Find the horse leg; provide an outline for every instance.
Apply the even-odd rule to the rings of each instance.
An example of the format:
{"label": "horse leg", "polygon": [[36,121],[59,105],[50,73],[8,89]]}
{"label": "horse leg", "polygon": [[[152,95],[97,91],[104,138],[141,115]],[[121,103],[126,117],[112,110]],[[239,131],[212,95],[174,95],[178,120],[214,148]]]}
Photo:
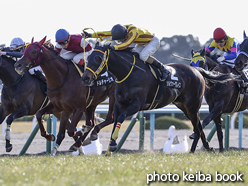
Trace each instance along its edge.
{"label": "horse leg", "polygon": [[67,123],[68,125],[68,120],[71,114],[72,113],[62,111],[61,113],[60,122],[59,131],[57,135],[56,144],[53,149],[51,155],[54,156],[55,156],[58,150],[58,149],[65,137],[65,130],[68,128]]}
{"label": "horse leg", "polygon": [[214,119],[215,125],[216,125],[217,135],[219,143],[219,152],[224,152],[223,141],[223,134],[221,120],[221,115],[220,115]]}
{"label": "horse leg", "polygon": [[[218,115],[222,113],[222,107],[221,109],[218,105],[220,104],[217,104],[217,106],[215,106],[207,116],[207,117],[203,119],[202,126],[203,129],[213,120],[217,117],[218,117]],[[194,139],[194,135],[193,133],[190,137],[190,139]]]}
{"label": "horse leg", "polygon": [[121,125],[125,119],[125,118],[134,114],[138,112],[140,108],[140,102],[137,98],[136,100],[133,100],[131,104],[127,107],[125,111],[121,113],[120,112],[116,104],[115,103],[114,112],[114,117],[116,118],[115,121],[112,132],[111,137],[110,143],[107,152],[106,151],[107,155],[109,153],[108,151],[113,152],[117,149],[117,145],[116,140],[118,137],[119,131],[121,127]]}
{"label": "horse leg", "polygon": [[49,141],[55,141],[55,136],[52,134],[48,134],[45,129],[43,124],[42,117],[45,114],[51,114],[60,112],[60,110],[57,110],[51,102],[49,104],[40,110],[37,111],[36,116],[39,126],[40,130],[41,136],[46,138]]}
{"label": "horse leg", "polygon": [[78,123],[81,119],[83,115],[83,113],[86,111],[83,109],[75,109],[75,111],[73,113],[70,126],[69,127],[67,132],[70,137],[73,137],[75,135],[76,131],[76,127]]}
{"label": "horse leg", "polygon": [[[188,108],[187,105],[185,106],[177,104],[176,104],[178,108],[180,108],[184,113],[190,120],[193,126],[193,130],[195,134],[195,135],[191,148],[190,152],[194,153],[200,137],[201,137],[202,142],[205,148],[209,150],[210,150],[210,148],[208,142],[206,140],[205,135],[202,128],[201,121],[200,123],[199,111],[198,107],[192,107],[192,104],[189,104]],[[196,103],[195,106],[200,105],[200,101],[199,104],[195,101],[194,102]]]}
{"label": "horse leg", "polygon": [[110,96],[112,97],[109,97],[109,110],[107,115],[105,121],[95,126],[91,134],[90,139],[92,141],[97,140],[99,131],[106,126],[107,126],[113,123],[114,121],[114,104],[115,100],[114,96]]}
{"label": "horse leg", "polygon": [[11,143],[10,144],[10,139],[11,125],[15,118],[16,119],[22,117],[26,115],[28,115],[28,109],[25,104],[24,106],[23,104],[23,106],[19,108],[9,116],[8,117],[6,120],[7,125],[6,132],[5,141],[6,139],[6,152],[10,152],[11,151],[13,147]]}
{"label": "horse leg", "polygon": [[93,127],[94,125],[94,115],[95,111],[94,113],[96,107],[90,107],[88,108],[87,108],[85,113],[86,117],[86,127],[83,127],[83,135],[80,136],[77,140],[69,149],[70,152],[76,151],[81,147],[82,143],[85,139]]}

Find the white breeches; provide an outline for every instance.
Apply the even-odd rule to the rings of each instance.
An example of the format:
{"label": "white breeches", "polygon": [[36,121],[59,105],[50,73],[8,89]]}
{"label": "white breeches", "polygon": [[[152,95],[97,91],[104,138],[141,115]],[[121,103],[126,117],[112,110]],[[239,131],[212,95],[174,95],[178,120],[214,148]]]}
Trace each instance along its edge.
{"label": "white breeches", "polygon": [[139,45],[137,44],[133,50],[135,52],[139,53],[139,56],[141,60],[146,61],[149,57],[150,56],[151,56],[159,49],[160,45],[160,41],[155,35],[153,38],[148,44],[144,45]]}
{"label": "white breeches", "polygon": [[75,63],[78,64],[82,58],[83,59],[84,59],[86,62],[88,57],[92,52],[94,50],[91,50],[87,52],[83,53],[85,52],[79,53],[78,54],[73,52],[72,52],[62,49],[61,54],[60,54],[62,58],[66,59],[67,60],[71,60]]}

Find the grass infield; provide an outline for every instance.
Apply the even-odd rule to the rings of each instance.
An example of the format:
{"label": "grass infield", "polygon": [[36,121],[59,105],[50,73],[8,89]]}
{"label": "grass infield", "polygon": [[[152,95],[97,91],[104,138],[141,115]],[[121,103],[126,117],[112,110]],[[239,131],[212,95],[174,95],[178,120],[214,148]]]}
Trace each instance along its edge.
{"label": "grass infield", "polygon": [[[85,186],[105,186],[119,185],[117,186],[147,185],[147,180],[156,177],[149,185],[162,185],[166,184],[175,185],[241,185],[247,185],[248,177],[248,151],[230,151],[223,153],[214,153],[198,152],[194,154],[182,154],[166,155],[158,152],[154,153],[145,153],[115,154],[110,157],[104,155],[98,156],[82,156],[60,155],[54,157],[46,156],[0,156],[0,163],[1,167],[0,172],[0,185],[13,186],[38,186],[42,185],[47,186],[72,186],[76,185]],[[238,181],[216,182],[215,176],[216,172],[221,175],[233,175],[232,180],[233,180],[238,171],[243,181]],[[178,181],[169,181],[169,174],[176,175],[180,178]],[[211,177],[212,181],[201,181],[204,177]],[[193,180],[189,178],[193,176]]]}

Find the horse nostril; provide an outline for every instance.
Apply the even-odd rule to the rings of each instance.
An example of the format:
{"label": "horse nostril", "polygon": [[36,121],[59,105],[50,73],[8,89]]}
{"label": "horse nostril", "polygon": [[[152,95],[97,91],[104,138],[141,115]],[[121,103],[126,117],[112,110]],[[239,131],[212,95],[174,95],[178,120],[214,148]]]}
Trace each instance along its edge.
{"label": "horse nostril", "polygon": [[90,78],[87,76],[83,76],[82,79],[82,81],[86,82],[84,83],[89,83],[90,82]]}

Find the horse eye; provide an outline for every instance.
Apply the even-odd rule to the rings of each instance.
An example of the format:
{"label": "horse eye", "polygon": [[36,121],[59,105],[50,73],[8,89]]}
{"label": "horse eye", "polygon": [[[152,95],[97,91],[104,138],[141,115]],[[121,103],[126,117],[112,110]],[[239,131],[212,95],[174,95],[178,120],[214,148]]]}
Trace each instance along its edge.
{"label": "horse eye", "polygon": [[35,49],[33,52],[32,50],[32,54],[36,54],[37,52]]}
{"label": "horse eye", "polygon": [[100,62],[102,61],[102,58],[99,56],[95,56],[95,61],[99,63]]}

